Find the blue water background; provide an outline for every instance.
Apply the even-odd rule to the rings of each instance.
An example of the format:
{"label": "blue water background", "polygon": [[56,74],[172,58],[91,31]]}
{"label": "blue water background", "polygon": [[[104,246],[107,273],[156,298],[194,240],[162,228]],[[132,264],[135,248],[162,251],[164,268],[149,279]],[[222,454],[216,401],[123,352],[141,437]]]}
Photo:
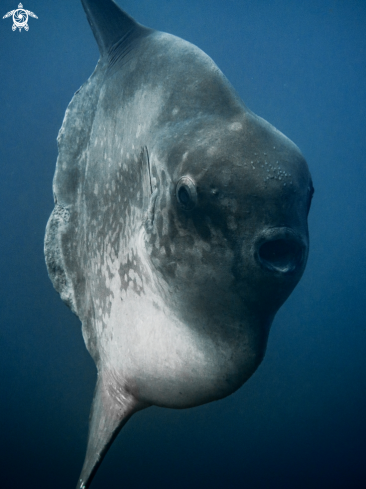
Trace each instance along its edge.
{"label": "blue water background", "polygon": [[[224,0],[125,0],[119,4],[141,23],[179,36],[196,44],[211,56],[232,83],[249,108],[275,125],[301,147],[313,175],[315,194],[309,220],[311,244],[308,266],[301,282],[276,317],[270,335],[266,357],[257,372],[237,393],[222,401],[186,411],[151,408],[131,418],[106,457],[92,485],[93,489],[238,488],[256,489],[363,488],[366,480],[366,413],[365,230],[366,226],[365,179],[366,2],[362,1]],[[43,256],[44,229],[53,205],[51,185],[57,155],[56,136],[71,96],[92,73],[98,58],[97,48],[79,1],[24,0],[24,7],[38,14],[38,20],[29,18],[29,32],[11,31],[12,19],[0,19],[0,452],[0,488],[65,489],[74,487],[84,458],[89,411],[97,371],[83,344],[79,320],[64,306],[48,279]],[[16,8],[17,0],[0,0],[1,16]]]}

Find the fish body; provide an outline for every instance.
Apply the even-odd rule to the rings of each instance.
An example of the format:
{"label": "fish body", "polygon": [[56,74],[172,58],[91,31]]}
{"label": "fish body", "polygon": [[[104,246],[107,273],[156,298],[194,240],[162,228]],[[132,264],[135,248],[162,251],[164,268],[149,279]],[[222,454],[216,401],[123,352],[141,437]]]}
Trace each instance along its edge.
{"label": "fish body", "polygon": [[187,408],[222,398],[237,390],[253,373],[263,359],[270,327],[275,314],[297,284],[305,268],[308,252],[307,217],[313,190],[309,170],[300,150],[285,136],[246,107],[215,63],[197,47],[177,37],[140,26],[112,1],[83,0],[83,5],[99,46],[101,57],[93,75],[75,95],[68,108],[58,137],[59,153],[54,181],[55,208],[47,225],[45,251],[49,275],[62,298],[80,318],[86,346],[98,368],[98,380],[92,408],[87,453],[78,488],[87,487],[116,434],[134,412],[152,405],[174,408]]}

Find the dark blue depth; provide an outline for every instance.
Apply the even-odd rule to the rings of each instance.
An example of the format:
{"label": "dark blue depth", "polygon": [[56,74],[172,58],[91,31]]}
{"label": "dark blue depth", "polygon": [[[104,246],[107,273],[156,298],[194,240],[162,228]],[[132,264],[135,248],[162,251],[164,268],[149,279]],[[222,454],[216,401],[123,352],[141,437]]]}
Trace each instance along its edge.
{"label": "dark blue depth", "polygon": [[[151,408],[134,416],[117,439],[93,482],[92,489],[223,489],[356,489],[364,487],[366,476],[366,404],[365,241],[366,216],[365,193],[365,155],[366,5],[364,1],[221,0],[119,0],[119,4],[140,23],[177,35],[195,44],[212,57],[242,97],[247,106],[281,130],[300,147],[309,164],[316,189],[310,215],[310,258],[303,279],[280,311],[272,327],[266,357],[257,372],[237,393],[222,401],[186,411]],[[93,72],[99,53],[79,0],[24,0],[24,7],[39,16],[29,20],[29,32],[11,30],[12,21],[1,17],[16,8],[19,0],[0,1],[0,332],[0,464],[2,489],[63,489],[75,487],[84,456],[89,412],[96,372],[83,343],[79,320],[63,305],[48,278],[43,257],[44,229],[53,205],[51,184],[57,156],[56,136],[71,96]]]}

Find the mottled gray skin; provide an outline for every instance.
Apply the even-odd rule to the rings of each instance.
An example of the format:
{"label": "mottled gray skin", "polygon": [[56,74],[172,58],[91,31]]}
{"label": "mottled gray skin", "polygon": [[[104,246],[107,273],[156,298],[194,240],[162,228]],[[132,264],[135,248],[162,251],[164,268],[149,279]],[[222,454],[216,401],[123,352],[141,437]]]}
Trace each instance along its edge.
{"label": "mottled gray skin", "polygon": [[274,127],[248,110],[213,61],[195,46],[174,36],[144,28],[128,17],[113,2],[83,1],[101,52],[101,59],[93,75],[75,95],[68,108],[58,137],[59,153],[54,181],[55,208],[48,223],[45,242],[46,261],[51,279],[62,298],[80,318],[85,343],[97,366],[98,380],[91,416],[87,456],[77,488],[87,487],[104,455],[120,428],[134,412],[150,405],[178,408],[195,406],[225,397],[239,388],[254,372],[263,358],[272,318],[298,282],[304,270],[308,252],[307,216],[312,192],[311,178],[305,161],[298,148]]}

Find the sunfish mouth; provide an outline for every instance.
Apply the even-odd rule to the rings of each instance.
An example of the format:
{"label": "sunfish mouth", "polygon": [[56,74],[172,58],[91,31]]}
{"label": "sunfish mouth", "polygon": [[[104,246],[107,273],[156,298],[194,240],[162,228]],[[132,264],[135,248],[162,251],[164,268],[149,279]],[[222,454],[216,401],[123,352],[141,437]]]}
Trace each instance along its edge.
{"label": "sunfish mouth", "polygon": [[284,274],[295,272],[302,267],[306,259],[308,244],[300,234],[289,228],[284,227],[280,228],[270,228],[263,231],[256,241],[254,247],[254,255],[256,260],[262,268],[268,271]]}

